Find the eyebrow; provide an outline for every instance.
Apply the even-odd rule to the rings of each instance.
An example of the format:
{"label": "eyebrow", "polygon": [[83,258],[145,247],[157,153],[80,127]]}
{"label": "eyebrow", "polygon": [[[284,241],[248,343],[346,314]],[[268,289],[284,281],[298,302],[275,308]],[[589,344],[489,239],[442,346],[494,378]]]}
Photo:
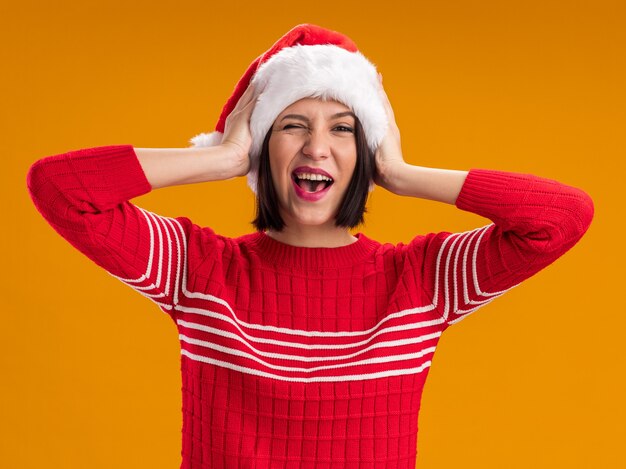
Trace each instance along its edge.
{"label": "eyebrow", "polygon": [[[281,122],[286,119],[291,118],[301,120],[305,122],[309,122],[309,119],[303,115],[295,114],[289,114],[284,116],[281,120]],[[333,119],[334,119],[342,117],[350,116],[354,118],[356,121],[356,117],[354,113],[350,111],[346,111],[344,112],[337,113],[330,116],[332,120]]]}

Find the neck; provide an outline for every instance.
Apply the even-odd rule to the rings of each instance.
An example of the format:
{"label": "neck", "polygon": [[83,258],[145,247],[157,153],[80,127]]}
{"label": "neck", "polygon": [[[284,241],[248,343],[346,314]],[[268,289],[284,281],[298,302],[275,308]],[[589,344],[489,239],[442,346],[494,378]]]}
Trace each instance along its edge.
{"label": "neck", "polygon": [[304,225],[296,225],[292,227],[285,226],[282,231],[267,230],[267,235],[276,240],[289,245],[301,247],[341,247],[351,244],[357,240],[346,228],[333,226],[329,227],[322,225],[316,226]]}

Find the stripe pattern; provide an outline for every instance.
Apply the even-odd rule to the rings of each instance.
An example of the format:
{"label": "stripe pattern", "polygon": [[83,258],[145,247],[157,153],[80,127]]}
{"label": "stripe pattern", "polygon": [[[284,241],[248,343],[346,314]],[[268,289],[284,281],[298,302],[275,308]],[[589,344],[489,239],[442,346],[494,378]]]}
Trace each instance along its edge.
{"label": "stripe pattern", "polygon": [[[503,290],[488,292],[481,289],[481,282],[485,274],[479,271],[479,248],[485,236],[496,228],[495,224],[491,224],[472,230],[459,233],[453,233],[446,237],[438,251],[435,272],[434,304],[437,308],[437,302],[442,301],[442,320],[448,325],[456,323],[463,319],[473,312],[520,284],[514,284]],[[490,255],[494,253],[485,253]]]}
{"label": "stripe pattern", "polygon": [[155,303],[165,312],[172,312],[173,306],[179,302],[181,278],[186,274],[187,259],[186,252],[186,237],[179,221],[175,219],[159,215],[132,204],[126,204],[130,209],[136,211],[141,233],[147,229],[149,236],[147,259],[144,272],[139,277],[131,278],[122,277],[106,271],[111,275],[129,286]]}
{"label": "stripe pattern", "polygon": [[336,382],[373,379],[419,373],[429,368],[441,333],[449,325],[457,322],[507,291],[485,292],[481,290],[477,262],[479,246],[493,224],[467,232],[450,234],[443,241],[436,256],[434,298],[433,303],[391,313],[367,330],[347,331],[324,331],[304,330],[249,323],[238,318],[230,304],[223,299],[204,292],[189,291],[187,287],[187,237],[178,219],[160,216],[137,206],[149,231],[150,249],[146,271],[138,278],[117,278],[152,300],[165,311],[174,315],[178,327],[182,355],[196,362],[210,364],[253,375],[289,382]]}

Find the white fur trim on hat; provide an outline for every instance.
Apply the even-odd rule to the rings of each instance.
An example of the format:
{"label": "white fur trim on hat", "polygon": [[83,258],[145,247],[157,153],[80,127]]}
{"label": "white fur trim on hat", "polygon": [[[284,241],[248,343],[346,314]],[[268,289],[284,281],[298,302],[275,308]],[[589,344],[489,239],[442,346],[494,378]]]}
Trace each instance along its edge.
{"label": "white fur trim on hat", "polygon": [[188,141],[193,144],[194,147],[205,147],[216,146],[220,144],[224,135],[220,131],[215,131],[210,133],[202,133],[197,135]]}
{"label": "white fur trim on hat", "polygon": [[[329,45],[299,45],[283,48],[260,66],[250,82],[255,85],[258,98],[253,110],[250,121],[252,140],[250,151],[251,167],[247,177],[250,188],[256,193],[258,169],[258,159],[265,136],[280,113],[287,107],[303,98],[314,97],[339,101],[351,109],[361,122],[369,148],[375,151],[385,135],[388,123],[376,70],[373,64],[359,52],[351,52],[337,46]],[[207,134],[200,134],[189,140],[196,146],[212,146],[220,143],[222,134],[218,132]]]}

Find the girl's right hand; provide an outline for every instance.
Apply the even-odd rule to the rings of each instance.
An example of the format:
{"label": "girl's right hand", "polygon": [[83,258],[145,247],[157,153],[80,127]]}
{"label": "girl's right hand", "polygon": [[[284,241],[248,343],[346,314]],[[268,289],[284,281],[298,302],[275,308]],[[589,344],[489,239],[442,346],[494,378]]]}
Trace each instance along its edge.
{"label": "girl's right hand", "polygon": [[254,92],[254,85],[250,84],[232,111],[227,117],[225,121],[225,127],[221,145],[230,150],[236,160],[242,163],[236,166],[241,168],[241,172],[236,176],[245,176],[248,172],[250,168],[250,161],[249,152],[252,140],[250,129],[250,118],[257,97]]}

